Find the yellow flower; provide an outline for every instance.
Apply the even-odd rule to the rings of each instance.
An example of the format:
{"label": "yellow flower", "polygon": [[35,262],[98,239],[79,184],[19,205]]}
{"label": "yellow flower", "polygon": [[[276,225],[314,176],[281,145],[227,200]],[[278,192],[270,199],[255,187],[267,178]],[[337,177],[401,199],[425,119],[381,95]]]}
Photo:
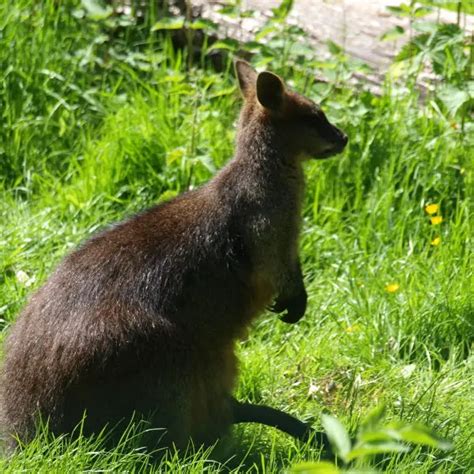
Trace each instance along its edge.
{"label": "yellow flower", "polygon": [[349,334],[357,332],[361,331],[360,330],[360,325],[358,324],[353,324],[355,325],[348,326],[346,327],[345,332]]}
{"label": "yellow flower", "polygon": [[438,225],[443,221],[443,217],[441,216],[432,216],[430,219],[432,225]]}
{"label": "yellow flower", "polygon": [[433,246],[437,246],[441,243],[441,239],[440,237],[436,237],[431,241],[431,245]]}
{"label": "yellow flower", "polygon": [[400,286],[400,285],[396,283],[392,283],[385,286],[385,290],[390,293],[394,293],[399,290]]}
{"label": "yellow flower", "polygon": [[439,209],[439,205],[437,204],[430,204],[425,207],[425,211],[430,215],[436,214],[437,213]]}

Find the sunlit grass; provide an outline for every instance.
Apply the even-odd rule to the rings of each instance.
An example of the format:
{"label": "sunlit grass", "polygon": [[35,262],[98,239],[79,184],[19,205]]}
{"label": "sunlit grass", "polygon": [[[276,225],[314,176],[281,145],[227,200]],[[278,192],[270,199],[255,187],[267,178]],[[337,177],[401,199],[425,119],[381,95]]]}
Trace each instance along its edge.
{"label": "sunlit grass", "polygon": [[[308,313],[298,325],[289,327],[269,313],[260,318],[238,349],[242,365],[237,397],[278,407],[319,425],[319,413],[328,410],[354,429],[371,407],[385,402],[389,418],[424,422],[455,443],[455,450],[447,454],[416,450],[408,456],[392,459],[386,467],[389,472],[468,472],[474,464],[472,422],[474,418],[472,345],[474,340],[472,225],[473,171],[470,128],[464,135],[428,101],[421,104],[415,91],[401,93],[389,84],[381,97],[308,81],[314,71],[303,73],[287,69],[276,70],[317,101],[324,97],[323,106],[351,138],[348,149],[341,157],[306,164],[307,183],[301,251],[309,297]],[[235,122],[239,104],[230,62],[224,72],[218,74],[208,66],[187,68],[185,54],[175,50],[168,38],[149,38],[148,32],[138,28],[127,38],[118,30],[116,39],[104,38],[99,23],[73,15],[78,6],[69,1],[61,12],[52,1],[37,9],[27,0],[1,4],[0,99],[3,125],[0,129],[1,230],[0,239],[0,327],[6,331],[31,292],[41,284],[63,256],[98,229],[208,180],[232,155]],[[148,472],[197,472],[219,470],[219,463],[236,454],[227,466],[239,473],[251,468],[270,473],[299,461],[319,459],[320,451],[294,443],[271,429],[255,426],[238,428],[235,439],[217,461],[207,452],[180,458],[172,454],[158,464],[145,453],[122,448],[108,452],[97,441],[81,439],[72,444],[40,437],[10,460],[0,459],[1,472],[57,472],[93,470]]]}

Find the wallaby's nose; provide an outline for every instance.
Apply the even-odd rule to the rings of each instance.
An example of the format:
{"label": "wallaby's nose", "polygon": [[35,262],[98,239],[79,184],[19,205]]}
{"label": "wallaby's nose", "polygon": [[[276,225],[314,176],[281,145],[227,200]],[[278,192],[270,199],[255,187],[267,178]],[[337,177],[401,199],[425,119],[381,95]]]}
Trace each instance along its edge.
{"label": "wallaby's nose", "polygon": [[333,129],[335,133],[335,135],[334,140],[338,149],[341,151],[343,150],[348,142],[348,137],[343,131],[338,128],[334,126],[333,125]]}
{"label": "wallaby's nose", "polygon": [[348,141],[348,136],[344,133],[342,133],[341,140],[343,144],[344,148],[347,145]]}
{"label": "wallaby's nose", "polygon": [[337,144],[335,145],[339,152],[343,150],[347,144],[348,142],[348,137],[342,130],[338,129],[337,130]]}

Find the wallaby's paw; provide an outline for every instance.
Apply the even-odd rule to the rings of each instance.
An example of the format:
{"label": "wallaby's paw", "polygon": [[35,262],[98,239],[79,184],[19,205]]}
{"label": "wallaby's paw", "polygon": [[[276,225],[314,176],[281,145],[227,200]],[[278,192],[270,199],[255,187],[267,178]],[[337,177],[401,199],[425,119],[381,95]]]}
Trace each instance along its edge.
{"label": "wallaby's paw", "polygon": [[280,313],[286,310],[286,313],[280,318],[283,322],[292,324],[298,322],[302,318],[305,313],[307,304],[307,294],[305,290],[304,290],[296,296],[289,299],[278,298],[269,310],[275,313]]}

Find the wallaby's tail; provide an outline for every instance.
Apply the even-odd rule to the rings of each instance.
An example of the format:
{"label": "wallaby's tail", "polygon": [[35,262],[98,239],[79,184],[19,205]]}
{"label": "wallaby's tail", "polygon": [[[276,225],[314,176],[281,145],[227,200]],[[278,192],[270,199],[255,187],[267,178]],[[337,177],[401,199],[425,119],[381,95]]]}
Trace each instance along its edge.
{"label": "wallaby's tail", "polygon": [[254,422],[274,427],[301,441],[306,442],[312,439],[315,444],[321,445],[329,454],[331,451],[330,444],[327,437],[324,433],[315,431],[311,426],[284,412],[264,405],[256,405],[248,403],[242,403],[232,398],[233,412],[233,423]]}

